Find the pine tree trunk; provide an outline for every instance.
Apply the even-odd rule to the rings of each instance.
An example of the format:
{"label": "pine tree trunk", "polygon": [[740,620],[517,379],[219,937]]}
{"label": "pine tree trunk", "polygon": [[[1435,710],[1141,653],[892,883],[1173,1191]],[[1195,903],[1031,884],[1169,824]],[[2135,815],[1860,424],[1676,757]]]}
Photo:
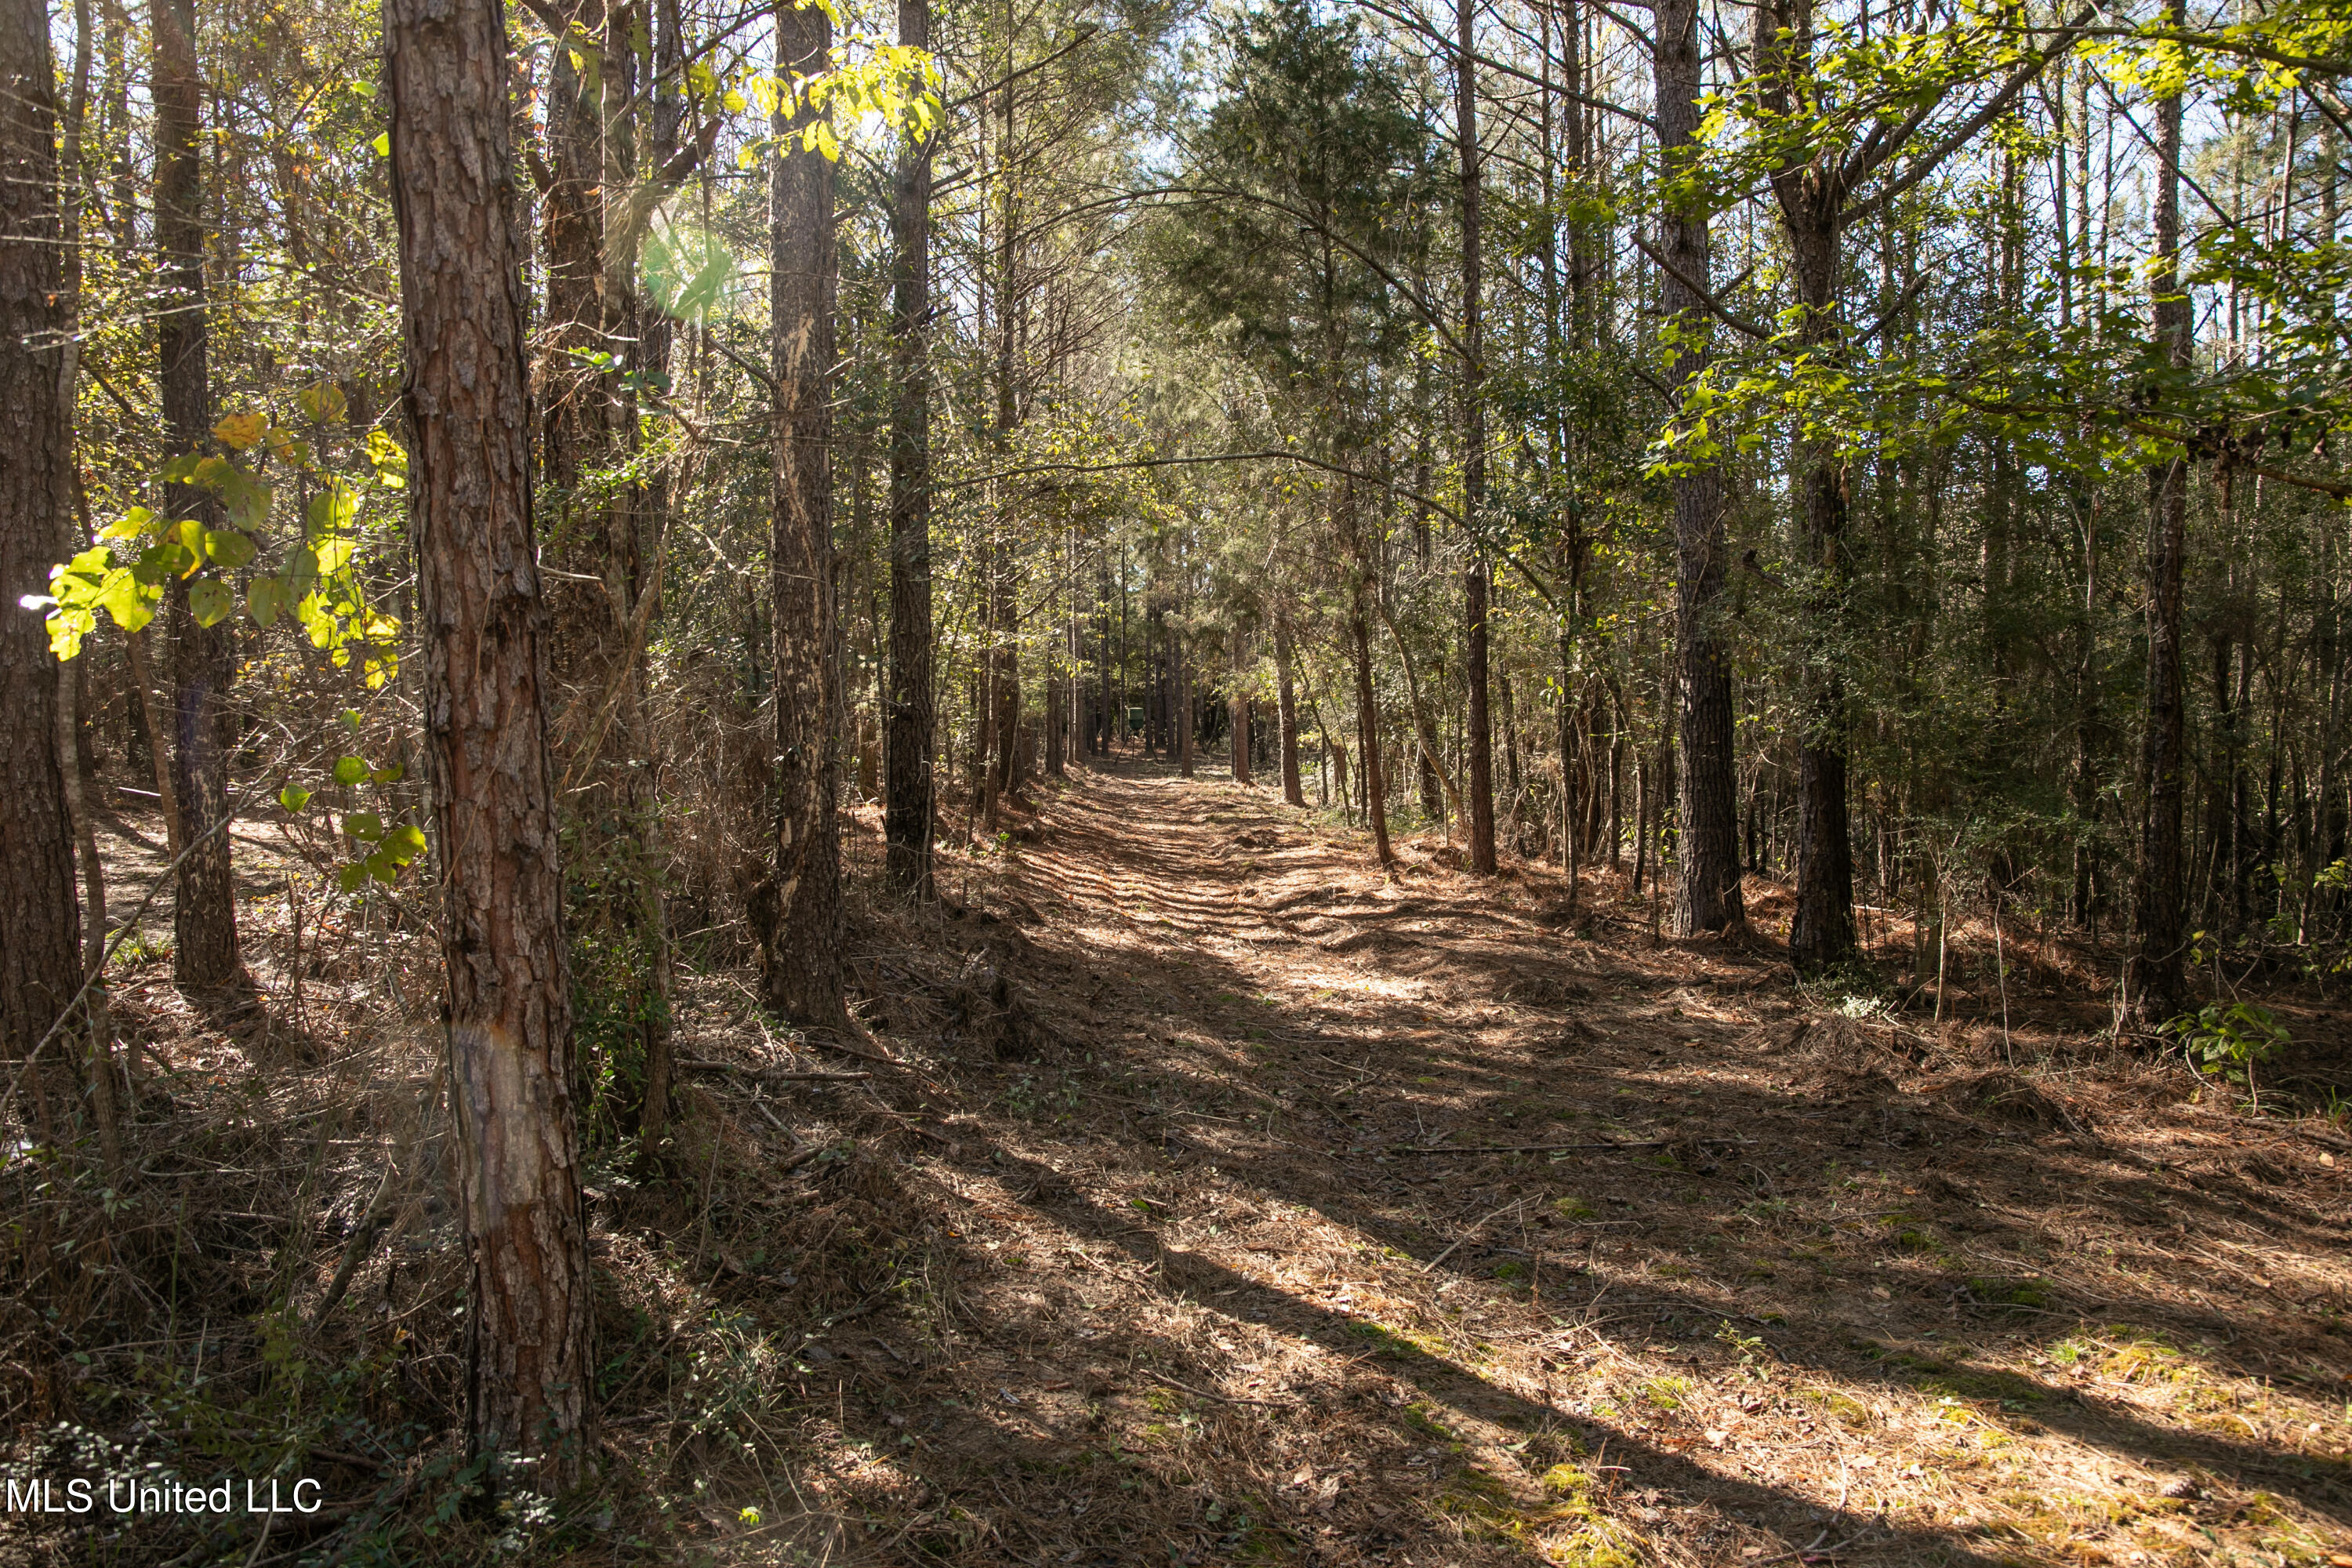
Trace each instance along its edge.
{"label": "pine tree trunk", "polygon": [[1482,158],[1478,139],[1475,37],[1475,0],[1457,0],[1456,101],[1460,163],[1462,264],[1464,297],[1464,513],[1472,529],[1470,563],[1465,573],[1465,635],[1468,865],[1474,874],[1491,875],[1496,869],[1489,683],[1488,609],[1492,571],[1477,530],[1485,503],[1486,439],[1481,286]]}
{"label": "pine tree trunk", "polygon": [[[227,985],[241,973],[226,811],[227,690],[235,668],[234,620],[200,627],[190,610],[186,580],[175,578],[169,591],[168,622],[174,652],[173,716],[173,788],[184,852],[176,875],[173,974],[184,985],[208,989]],[[194,0],[163,0],[154,8],[155,76],[153,86],[158,148],[154,223],[162,300],[158,330],[165,440],[172,454],[187,453],[210,441],[213,420],[208,374],[200,111],[204,89],[195,56]],[[174,484],[164,489],[165,517],[218,527],[218,507],[209,490]]]}
{"label": "pine tree trunk", "polygon": [[[820,112],[803,104],[777,114],[776,134],[793,138],[774,159],[772,189],[772,324],[777,409],[774,440],[774,520],[771,556],[777,787],[772,930],[765,942],[767,999],[789,1018],[817,1026],[846,1027],[840,953],[841,915],[833,691],[832,504],[829,453],[837,252],[834,230],[834,164],[794,134]],[[814,76],[827,68],[831,23],[824,9],[781,0],[776,15],[778,57],[788,72]]]}
{"label": "pine tree trunk", "polygon": [[[1370,649],[1369,584],[1364,581],[1368,566],[1355,534],[1352,515],[1342,523],[1342,537],[1349,542],[1349,631],[1353,658],[1359,735],[1359,771],[1364,795],[1364,805],[1378,862],[1384,868],[1395,864],[1386,820],[1386,782],[1381,763]],[[1352,486],[1341,485],[1348,498],[1340,503],[1353,512]]]}
{"label": "pine tree trunk", "polygon": [[1233,633],[1232,663],[1233,688],[1229,701],[1231,733],[1231,772],[1235,782],[1244,784],[1252,783],[1251,762],[1252,733],[1250,700],[1241,684],[1244,664],[1244,645],[1241,627],[1237,623]]}
{"label": "pine tree trunk", "polygon": [[[1193,694],[1182,637],[1171,627],[1171,643],[1176,718],[1176,741],[1181,776],[1191,778],[1194,773]],[[1109,689],[1108,651],[1108,619],[1106,616],[1104,680],[1104,748],[1107,754],[1110,749],[1109,713],[1108,710]]]}
{"label": "pine tree trunk", "polygon": [[[2185,701],[2181,625],[2188,488],[2188,460],[2183,456],[2160,461],[2150,469],[2150,517],[2147,549],[2146,720],[2137,778],[2144,809],[2134,897],[2133,948],[2124,979],[2124,1025],[2148,1031],[2179,1013],[2185,1005],[2183,821],[2185,792]],[[2159,101],[2158,166],[2154,207],[2156,265],[2152,286],[2156,345],[2178,371],[2189,363],[2191,310],[2179,276],[2181,100],[2176,92]],[[2179,0],[2169,8],[2173,26],[2184,26]]]}
{"label": "pine tree trunk", "polygon": [[[72,434],[58,393],[58,351],[34,345],[55,341],[65,321],[60,279],[54,85],[47,9],[33,0],[0,0],[0,408],[10,409],[6,458],[0,460],[0,733],[8,737],[0,768],[0,1060],[22,1062],[81,985],[79,906],[64,771],[73,761],[59,746],[58,674],[41,615],[20,606],[21,596],[48,593],[48,574],[70,514]],[[53,1042],[44,1060],[66,1060]]]}
{"label": "pine tree trunk", "polygon": [[[55,744],[85,900],[81,914],[85,1079],[104,1172],[119,1190],[126,1174],[111,1010],[103,974],[108,924],[104,867],[100,858],[89,794],[94,774],[84,743],[90,660],[58,665]],[[92,49],[92,9],[89,0],[75,0],[76,51],[62,138],[60,200],[57,218],[60,260],[58,294],[65,339],[55,380],[56,425],[68,455],[68,486],[73,485],[70,457],[77,401],[82,272],[80,210],[84,187],[83,152]],[[59,560],[77,552],[89,542],[87,514],[70,521],[61,504],[57,510]],[[17,226],[0,218],[0,235],[14,235]],[[0,166],[16,174],[12,161],[0,153]],[[10,344],[24,340],[12,332]]]}
{"label": "pine tree trunk", "polygon": [[[1729,663],[1719,624],[1727,552],[1721,479],[1715,468],[1702,464],[1673,480],[1676,552],[1676,653],[1679,665],[1681,768],[1679,877],[1670,929],[1681,937],[1734,930],[1746,925],[1738,853],[1734,722]],[[1701,116],[1702,61],[1696,0],[1664,0],[1656,12],[1654,67],[1661,146],[1670,157],[1682,160],[1696,150]],[[1658,284],[1662,311],[1680,323],[1685,345],[1667,367],[1666,381],[1678,391],[1706,369],[1705,317],[1698,293],[1673,271],[1698,283],[1708,280],[1712,241],[1705,210],[1696,208],[1669,214],[1661,237],[1674,271],[1662,270]],[[1647,790],[1635,881],[1647,864]],[[1616,864],[1616,833],[1612,827],[1610,859]]]}
{"label": "pine tree trunk", "polygon": [[[1845,623],[1847,563],[1844,538],[1848,511],[1847,472],[1844,461],[1827,440],[1803,443],[1798,457],[1801,532],[1811,574],[1806,618],[1813,635],[1801,674],[1803,731],[1799,742],[1799,837],[1797,886],[1790,941],[1792,960],[1802,969],[1820,969],[1840,963],[1854,951],[1853,882],[1848,781],[1849,722],[1842,665],[1847,656],[1836,635]],[[1818,193],[1807,207],[1812,220],[1801,226],[1791,219],[1789,233],[1806,342],[1825,357],[1835,354],[1839,254],[1836,201]]]}
{"label": "pine tree trunk", "polygon": [[1298,717],[1293,680],[1293,653],[1286,611],[1277,605],[1275,624],[1281,781],[1286,803],[1296,807],[1305,807],[1298,756]]}
{"label": "pine tree trunk", "polygon": [[503,10],[485,0],[387,0],[383,20],[391,99],[391,179],[399,238],[406,406],[414,440],[410,489],[425,668],[425,743],[442,887],[450,1076],[470,1273],[466,1344],[467,1434],[475,1447],[538,1458],[537,1489],[557,1493],[580,1480],[591,1455],[592,1303],[572,1100],[573,1047],[545,692],[546,613],[534,548],[521,256],[509,209],[509,79]]}
{"label": "pine tree trunk", "polygon": [[[892,328],[894,343],[890,494],[890,606],[888,696],[885,710],[887,875],[891,885],[926,900],[933,896],[934,718],[929,387],[930,142],[926,139],[902,146],[895,190]],[[898,40],[908,47],[929,48],[929,0],[898,0]]]}

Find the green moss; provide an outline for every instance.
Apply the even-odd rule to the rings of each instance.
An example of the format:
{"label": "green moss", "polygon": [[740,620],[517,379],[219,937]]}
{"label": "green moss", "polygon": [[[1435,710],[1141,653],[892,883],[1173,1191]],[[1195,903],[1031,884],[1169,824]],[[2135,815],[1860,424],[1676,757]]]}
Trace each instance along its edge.
{"label": "green moss", "polygon": [[2042,1280],[2036,1278],[2011,1279],[1997,1278],[1972,1278],[1967,1283],[1968,1291],[1979,1303],[1990,1306],[2011,1306],[2039,1309],[2049,1309],[2051,1298]]}
{"label": "green moss", "polygon": [[1551,1546],[1548,1554],[1552,1562],[1565,1568],[1641,1568],[1641,1560],[1603,1524],[1590,1524],[1565,1542]]}
{"label": "green moss", "polygon": [[1648,1380],[1641,1385],[1640,1392],[1650,1404],[1662,1410],[1677,1410],[1693,1389],[1689,1379],[1678,1377],[1660,1377]]}
{"label": "green moss", "polygon": [[1821,1405],[1825,1411],[1849,1426],[1858,1427],[1867,1426],[1872,1418],[1867,1408],[1851,1396],[1832,1390],[1809,1388],[1800,1391],[1800,1397]]}
{"label": "green moss", "polygon": [[1455,1435],[1439,1420],[1435,1408],[1425,1402],[1416,1402],[1407,1405],[1402,1415],[1408,1427],[1425,1437],[1433,1437],[1449,1443],[1455,1440]]}
{"label": "green moss", "polygon": [[1592,1478],[1586,1471],[1572,1464],[1564,1463],[1554,1466],[1540,1478],[1539,1485],[1548,1495],[1581,1501],[1589,1498],[1593,1486]]}

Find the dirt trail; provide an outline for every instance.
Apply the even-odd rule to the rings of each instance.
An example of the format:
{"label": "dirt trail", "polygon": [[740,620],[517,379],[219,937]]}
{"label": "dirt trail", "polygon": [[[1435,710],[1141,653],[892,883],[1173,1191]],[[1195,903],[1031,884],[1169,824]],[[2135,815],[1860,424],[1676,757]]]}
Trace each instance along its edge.
{"label": "dirt trail", "polygon": [[[1589,875],[1574,911],[1557,872],[1517,864],[1482,882],[1424,838],[1384,878],[1362,841],[1255,790],[1128,760],[1039,790],[984,855],[942,848],[940,881],[961,914],[853,890],[857,1008],[885,1061],[848,1060],[764,1021],[744,974],[681,973],[677,1035],[686,1102],[665,1168],[647,1172],[607,1127],[589,1141],[603,1402],[619,1514],[564,1539],[617,1560],[940,1564],[1348,1564],[2192,1563],[2352,1568],[2347,1141],[2334,1122],[2243,1118],[2224,1095],[2094,1041],[2077,994],[2012,994],[2012,1030],[1889,1018],[1866,998],[1801,992],[1768,945],[1663,942],[1617,874]],[[295,1210],[290,1234],[370,1203],[383,1127],[435,1122],[434,943],[391,900],[363,921],[309,914],[304,962],[294,963],[287,866],[326,851],[269,830],[239,837],[251,964],[282,1034],[232,1047],[173,991],[159,952],[126,958],[119,1018],[172,1079],[145,1131],[153,1170],[200,1172],[220,1227]],[[356,1277],[319,1353],[380,1356],[367,1323],[431,1324],[395,1344],[413,1409],[455,1414],[453,1293],[463,1284],[446,1170],[420,1168],[394,1243]],[[316,1300],[342,1245],[330,1225],[297,1287],[241,1232],[207,1233],[219,1300]],[[305,1169],[290,1142],[357,1130],[310,1209],[268,1173]],[[121,899],[157,860],[123,828]],[[205,1364],[263,1368],[262,1345],[238,1341]],[[1751,908],[1785,911],[1785,891],[1751,879]]]}
{"label": "dirt trail", "polygon": [[1614,878],[1590,879],[1573,923],[1557,875],[1520,866],[1487,885],[1427,861],[1383,879],[1359,844],[1254,790],[1130,763],[1048,792],[970,889],[972,915],[933,928],[968,952],[956,985],[923,984],[911,958],[868,964],[877,1037],[922,1068],[920,1088],[881,1073],[954,1265],[917,1338],[847,1335],[799,1387],[831,1415],[803,1482],[858,1557],[928,1563],[1769,1563],[1779,1561],[2350,1563],[2343,1139],[2323,1124],[2246,1121],[2168,1073],[2021,1028],[2004,1064],[2000,1035],[1847,1016],[1801,995],[1769,954],[1711,943],[1657,943]]}

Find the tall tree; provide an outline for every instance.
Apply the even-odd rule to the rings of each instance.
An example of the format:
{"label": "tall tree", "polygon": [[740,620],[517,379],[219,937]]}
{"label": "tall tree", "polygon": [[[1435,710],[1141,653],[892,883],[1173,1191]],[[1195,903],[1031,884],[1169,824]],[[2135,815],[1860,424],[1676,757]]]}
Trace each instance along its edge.
{"label": "tall tree", "polygon": [[1496,868],[1489,696],[1489,607],[1492,571],[1481,532],[1486,485],[1486,441],[1481,260],[1483,174],[1478,121],[1475,16],[1477,0],[1456,0],[1456,132],[1459,147],[1463,310],[1462,344],[1463,508],[1470,536],[1465,542],[1470,553],[1465,571],[1467,760],[1469,867],[1474,873],[1492,874]]}
{"label": "tall tree", "polygon": [[[886,784],[886,869],[891,884],[924,899],[933,894],[931,847],[934,829],[932,584],[929,531],[930,482],[929,385],[930,283],[929,257],[932,139],[925,131],[909,130],[900,148],[893,200],[892,416],[890,445],[890,615],[887,698],[884,704]],[[929,0],[898,0],[900,46],[929,49],[930,19]]]}
{"label": "tall tree", "polygon": [[[169,623],[174,655],[173,731],[173,787],[183,845],[175,889],[173,973],[182,984],[212,989],[236,981],[241,972],[227,813],[228,689],[235,672],[235,627],[229,619],[199,620],[185,579],[175,577],[169,590]],[[197,61],[194,0],[159,0],[152,9],[155,75],[152,88],[158,150],[154,220],[160,291],[158,333],[165,438],[173,456],[194,451],[212,437],[203,174],[205,155],[201,118],[205,89]],[[163,496],[165,517],[216,529],[221,520],[214,492],[190,484],[168,484]]]}
{"label": "tall tree", "polygon": [[[2134,884],[2132,950],[2124,981],[2124,1023],[2133,1028],[2149,1030],[2180,1012],[2184,992],[2184,909],[2185,695],[2181,637],[2189,467],[2185,451],[2159,458],[2150,469],[2147,571],[2145,721],[2137,779],[2142,803],[2142,831]],[[2159,100],[2153,223],[2155,253],[2150,281],[2155,348],[2173,378],[2185,377],[2190,363],[2193,317],[2179,267],[2182,101],[2178,86]],[[2186,26],[2182,0],[2174,0],[2167,12],[2171,27]],[[2167,389],[2160,384],[2149,390],[2160,407]]]}
{"label": "tall tree", "polygon": [[1279,756],[1282,788],[1286,805],[1304,808],[1305,805],[1297,750],[1298,717],[1294,683],[1294,658],[1288,610],[1286,598],[1277,593],[1275,610],[1275,650],[1276,669]]}
{"label": "tall tree", "polygon": [[1251,783],[1252,720],[1251,701],[1246,686],[1245,637],[1244,624],[1237,616],[1231,632],[1231,688],[1229,693],[1229,717],[1231,749],[1231,773],[1235,782],[1245,784]]}
{"label": "tall tree", "polygon": [[[1880,216],[2011,110],[2054,54],[2072,46],[2080,18],[2021,54],[2005,36],[1952,34],[1940,39],[1933,68],[1920,68],[1913,93],[1854,109],[1840,73],[1853,62],[1838,32],[1825,40],[1818,25],[1816,0],[1762,0],[1753,16],[1751,106],[1763,167],[1780,217],[1794,285],[1796,357],[1811,365],[1838,366],[1855,344],[1843,316],[1846,288],[1845,235],[1864,220]],[[1847,537],[1853,478],[1838,436],[1825,427],[1801,432],[1792,455],[1797,533],[1806,581],[1798,735],[1798,879],[1789,946],[1799,965],[1817,969],[1843,960],[1854,948],[1853,870],[1849,780],[1853,722],[1845,669],[1853,654],[1849,616],[1852,567]],[[1989,79],[1994,86],[1958,123],[1938,122],[1934,112],[1951,98],[1969,99]]]}
{"label": "tall tree", "polygon": [[[1734,930],[1746,924],[1738,848],[1731,675],[1719,619],[1727,562],[1722,477],[1712,458],[1699,458],[1678,472],[1673,484],[1676,574],[1676,655],[1679,664],[1679,877],[1671,928],[1683,937]],[[1665,262],[1659,279],[1660,307],[1672,329],[1664,378],[1676,398],[1675,418],[1687,427],[1685,408],[1696,377],[1706,370],[1709,325],[1701,291],[1709,280],[1712,251],[1709,214],[1690,163],[1698,155],[1703,86],[1696,0],[1664,0],[1655,12],[1654,64],[1660,150],[1671,171],[1661,235]]]}
{"label": "tall tree", "polygon": [[839,839],[836,821],[831,443],[837,251],[834,230],[834,165],[808,134],[825,112],[804,89],[829,64],[832,23],[822,5],[780,0],[776,12],[777,58],[792,96],[777,109],[775,131],[782,144],[772,163],[771,202],[772,373],[775,389],[771,597],[776,767],[772,880],[764,901],[766,988],[771,1005],[803,1024],[838,1027],[847,1025],[840,956]]}
{"label": "tall tree", "polygon": [[58,340],[65,321],[60,275],[55,90],[47,9],[38,0],[0,2],[0,407],[14,409],[7,438],[0,443],[0,731],[8,737],[0,770],[0,1058],[16,1063],[37,1046],[79,988],[81,976],[72,836],[63,770],[74,763],[60,748],[58,672],[40,613],[21,600],[45,594],[71,507],[72,434],[58,395]]}
{"label": "tall tree", "polygon": [[536,1459],[541,1490],[562,1490],[582,1478],[591,1435],[591,1289],[572,1089],[573,1042],[545,691],[546,605],[534,544],[522,260],[513,225],[506,19],[497,0],[386,0],[383,20],[391,97],[391,182],[398,231],[405,405],[415,444],[410,492],[425,665],[425,748],[441,872],[446,1025],[470,1278],[467,1336],[467,1431],[476,1447]]}

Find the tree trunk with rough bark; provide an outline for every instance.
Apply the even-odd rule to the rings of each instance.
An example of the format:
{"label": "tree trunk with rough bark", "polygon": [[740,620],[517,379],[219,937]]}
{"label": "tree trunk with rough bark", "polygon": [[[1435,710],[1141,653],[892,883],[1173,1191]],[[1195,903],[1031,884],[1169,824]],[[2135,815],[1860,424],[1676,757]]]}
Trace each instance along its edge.
{"label": "tree trunk with rough bark", "polygon": [[[833,694],[832,500],[829,454],[837,255],[834,228],[834,166],[820,152],[803,145],[799,133],[823,111],[796,102],[779,110],[774,132],[789,141],[774,160],[771,191],[772,322],[776,413],[771,575],[776,790],[771,920],[763,942],[767,1000],[797,1023],[846,1028],[840,956],[841,910]],[[777,57],[788,75],[814,76],[827,68],[832,23],[823,8],[781,0],[776,13]]]}
{"label": "tree trunk with rough bark", "polygon": [[1339,529],[1348,557],[1349,626],[1352,655],[1359,734],[1360,774],[1377,860],[1384,869],[1396,862],[1386,823],[1386,782],[1381,763],[1370,649],[1370,585],[1365,582],[1369,568],[1356,529],[1353,485],[1344,482],[1338,487],[1342,515]]}
{"label": "tree trunk with rough bark", "polygon": [[[2184,910],[2185,699],[2181,629],[2189,468],[2185,455],[2158,461],[2151,469],[2147,560],[2146,719],[2137,777],[2144,812],[2133,899],[2133,946],[2124,976],[2123,1023],[2129,1029],[2150,1031],[2183,1010],[2186,1003]],[[2176,373],[2185,372],[2190,363],[2192,313],[2179,277],[2182,104],[2177,92],[2160,100],[2154,223],[2157,260],[2151,285],[2156,343]],[[2168,9],[2173,27],[2186,25],[2179,0]]]}
{"label": "tree trunk with rough bark", "polygon": [[[1803,731],[1799,746],[1799,834],[1797,883],[1790,941],[1792,960],[1802,969],[1820,969],[1840,963],[1854,952],[1853,879],[1848,782],[1849,721],[1843,668],[1848,567],[1844,540],[1849,507],[1847,466],[1830,442],[1806,442],[1799,455],[1800,521],[1810,577],[1806,617],[1813,634],[1801,675]],[[1804,206],[1813,221],[1789,224],[1799,302],[1805,311],[1803,339],[1825,358],[1835,355],[1837,343],[1838,201],[1818,193]]]}
{"label": "tree trunk with rough bark", "polygon": [[1251,759],[1252,740],[1251,700],[1243,685],[1244,664],[1244,644],[1242,627],[1238,624],[1234,627],[1231,664],[1233,688],[1229,697],[1229,712],[1232,776],[1237,783],[1247,784],[1252,782]]}
{"label": "tree trunk with rough bark", "polygon": [[[1680,873],[1669,928],[1679,937],[1729,931],[1746,926],[1738,857],[1735,776],[1735,729],[1729,659],[1720,625],[1727,549],[1721,476],[1713,464],[1703,460],[1673,480],[1676,556],[1676,647],[1680,691]],[[1679,392],[1706,368],[1705,310],[1695,284],[1708,280],[1712,238],[1706,210],[1696,199],[1666,215],[1660,237],[1673,270],[1660,269],[1660,309],[1683,332],[1683,346],[1667,365],[1666,381]],[[1695,156],[1701,118],[1702,68],[1696,0],[1664,0],[1656,14],[1654,65],[1661,146],[1673,160]]]}
{"label": "tree trunk with rough bark", "polygon": [[[0,732],[8,738],[0,770],[0,1058],[17,1064],[36,1047],[79,989],[82,979],[72,830],[65,791],[71,754],[60,747],[58,667],[51,656],[42,612],[21,605],[22,596],[45,595],[70,510],[73,438],[58,392],[58,351],[35,345],[55,340],[65,321],[60,283],[54,78],[46,7],[31,0],[0,0],[0,408],[11,409],[8,438],[0,447]],[[64,1061],[53,1043],[46,1059]]]}
{"label": "tree trunk with rough bark", "polygon": [[[894,375],[890,458],[890,623],[888,637],[888,697],[885,709],[886,873],[891,885],[925,900],[934,895],[931,849],[934,831],[932,614],[930,542],[929,400],[928,343],[930,316],[929,245],[932,146],[927,139],[902,146],[894,191],[893,315]],[[908,47],[929,48],[929,0],[898,0],[898,41]]]}
{"label": "tree trunk with rough bark", "polygon": [[469,1442],[537,1463],[536,1489],[555,1494],[581,1480],[593,1451],[591,1290],[572,1098],[573,1043],[545,690],[546,610],[533,539],[522,262],[511,216],[508,55],[503,9],[487,0],[387,0],[383,20],[391,101],[391,174],[400,254],[405,403],[414,441],[410,490],[425,671],[425,750],[440,867],[451,1088],[469,1265],[465,1383]]}
{"label": "tree trunk with rough bark", "polygon": [[1275,626],[1281,783],[1286,803],[1296,807],[1305,807],[1297,746],[1298,719],[1293,673],[1293,653],[1286,611],[1277,606]]}
{"label": "tree trunk with rough bark", "polygon": [[1475,0],[1457,0],[1456,101],[1460,164],[1462,268],[1464,296],[1464,514],[1473,530],[1464,583],[1465,626],[1468,862],[1473,874],[1490,875],[1496,869],[1489,687],[1488,606],[1491,595],[1491,567],[1477,531],[1486,490],[1486,434],[1481,287],[1482,159],[1478,138],[1475,37]]}
{"label": "tree trunk with rough bark", "polygon": [[[226,816],[227,691],[235,668],[234,620],[199,626],[191,610],[186,580],[175,578],[169,590],[168,625],[173,647],[173,789],[184,846],[175,886],[173,967],[181,984],[210,989],[230,984],[242,973]],[[158,148],[154,219],[162,299],[158,329],[163,409],[168,451],[174,456],[194,450],[210,439],[213,417],[208,374],[201,110],[204,90],[196,59],[194,0],[163,0],[153,10],[155,75],[153,86]],[[218,527],[218,503],[210,492],[190,485],[169,485],[163,493],[165,517]]]}
{"label": "tree trunk with rough bark", "polygon": [[[1192,777],[1194,769],[1193,690],[1183,637],[1171,627],[1171,647],[1173,678],[1177,752],[1181,777]],[[1106,656],[1104,728],[1104,750],[1107,754],[1111,751],[1108,704],[1108,659]]]}
{"label": "tree trunk with rough bark", "polygon": [[[1844,538],[1849,506],[1847,465],[1832,439],[1801,438],[1790,455],[1806,580],[1806,637],[1800,668],[1799,807],[1797,887],[1790,936],[1791,957],[1801,969],[1821,969],[1846,960],[1855,947],[1848,791],[1849,720],[1843,678],[1848,566]],[[1841,354],[1842,233],[1847,198],[1847,159],[1834,144],[1775,166],[1770,176],[1794,276],[1800,341],[1816,360],[1834,363]],[[1801,79],[1814,68],[1813,0],[1766,0],[1754,16],[1753,55],[1759,102],[1770,112],[1789,113],[1799,100]]]}

